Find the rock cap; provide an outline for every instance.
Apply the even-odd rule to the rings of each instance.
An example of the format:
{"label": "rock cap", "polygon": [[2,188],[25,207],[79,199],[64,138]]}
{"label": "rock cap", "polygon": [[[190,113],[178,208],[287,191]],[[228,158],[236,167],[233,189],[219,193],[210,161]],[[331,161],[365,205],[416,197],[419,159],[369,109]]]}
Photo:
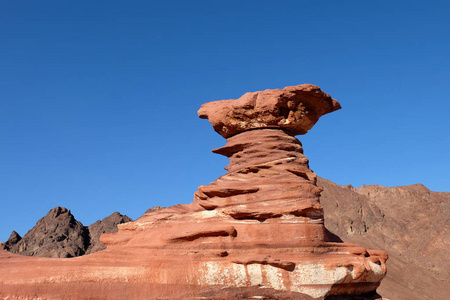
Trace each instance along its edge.
{"label": "rock cap", "polygon": [[334,99],[324,92],[317,86],[310,84],[303,84],[296,86],[291,86],[280,89],[267,90],[247,93],[237,99],[215,101],[203,104],[198,112],[199,117],[203,119],[208,119],[213,126],[215,131],[225,138],[229,137],[244,131],[263,128],[278,128],[289,132],[294,135],[306,134],[318,120],[323,115],[337,110],[341,108],[340,104]]}

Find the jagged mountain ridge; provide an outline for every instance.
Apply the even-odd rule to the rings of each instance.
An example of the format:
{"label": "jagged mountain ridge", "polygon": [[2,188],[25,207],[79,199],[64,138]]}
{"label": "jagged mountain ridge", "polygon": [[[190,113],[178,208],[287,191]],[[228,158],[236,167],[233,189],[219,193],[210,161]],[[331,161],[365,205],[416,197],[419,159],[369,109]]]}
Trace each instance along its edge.
{"label": "jagged mountain ridge", "polygon": [[344,241],[386,251],[390,255],[387,264],[388,272],[377,291],[385,298],[400,300],[446,299],[450,293],[450,262],[447,257],[450,252],[450,192],[434,192],[419,184],[407,186],[387,187],[376,185],[365,185],[356,189],[350,185],[342,186],[325,179],[319,178],[317,185],[322,188],[321,199],[325,214],[325,226]]}
{"label": "jagged mountain ridge", "polygon": [[77,221],[68,208],[60,207],[55,207],[48,212],[47,215],[40,219],[32,229],[25,234],[23,238],[14,230],[7,242],[3,244],[3,248],[13,253],[30,256],[61,258],[75,257],[99,251],[106,248],[104,244],[99,241],[100,234],[107,233],[117,232],[117,224],[133,221],[129,217],[116,212],[111,215],[88,226],[84,226],[81,222]]}

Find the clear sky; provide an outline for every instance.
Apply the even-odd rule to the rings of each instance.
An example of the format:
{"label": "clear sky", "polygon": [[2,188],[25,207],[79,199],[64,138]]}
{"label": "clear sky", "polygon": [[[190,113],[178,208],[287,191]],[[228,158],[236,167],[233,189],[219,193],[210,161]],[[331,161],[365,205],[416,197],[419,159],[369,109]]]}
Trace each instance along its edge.
{"label": "clear sky", "polygon": [[342,110],[324,116],[308,134],[299,137],[310,160],[310,166],[318,175],[343,185],[379,184],[389,186],[421,183],[435,191],[450,191],[450,143],[450,1],[260,1],[149,1],[69,1],[65,0],[15,1],[2,0],[0,6],[0,240],[5,242],[13,229],[23,235],[54,206],[68,207],[79,221],[87,225],[118,211],[135,219],[154,205],[166,206],[191,202],[198,186],[213,181],[225,172],[226,158],[211,153],[211,149],[224,145],[225,140],[215,133],[208,122],[196,117],[200,104],[215,100],[237,98],[247,92],[307,83],[316,84],[342,104]]}

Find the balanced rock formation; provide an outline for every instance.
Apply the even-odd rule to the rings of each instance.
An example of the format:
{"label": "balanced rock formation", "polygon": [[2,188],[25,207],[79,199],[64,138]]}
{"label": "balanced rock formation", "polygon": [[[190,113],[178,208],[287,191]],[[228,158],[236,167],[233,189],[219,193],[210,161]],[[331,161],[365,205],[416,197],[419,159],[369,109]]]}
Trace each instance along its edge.
{"label": "balanced rock formation", "polygon": [[212,102],[202,106],[198,113],[200,117],[209,119],[217,132],[227,138],[227,145],[213,151],[229,157],[228,173],[207,186],[200,186],[191,204],[174,206],[145,214],[136,221],[119,225],[119,233],[102,235],[100,240],[108,246],[105,250],[78,258],[54,260],[18,257],[12,254],[0,253],[0,296],[38,295],[45,297],[121,299],[125,296],[132,299],[150,298],[177,299],[240,299],[260,297],[276,299],[343,299],[352,295],[373,294],[359,299],[376,299],[375,291],[385,274],[387,254],[382,251],[370,250],[351,244],[335,242],[324,226],[323,209],[319,201],[321,189],[316,185],[316,175],[308,168],[308,160],[303,154],[302,145],[293,135],[306,133],[322,115],[340,108],[339,103],[314,85],[302,85],[279,90],[270,90],[246,94],[239,99]]}
{"label": "balanced rock formation", "polygon": [[3,246],[4,250],[21,255],[56,258],[67,258],[80,256],[98,251],[107,248],[99,239],[101,234],[106,233],[112,233],[118,231],[117,225],[127,222],[132,221],[129,217],[116,212],[100,221],[100,220],[86,227],[80,222],[76,220],[71,211],[63,207],[55,207],[48,212],[47,215],[40,219],[32,229],[22,238],[17,232],[13,231],[7,242]]}

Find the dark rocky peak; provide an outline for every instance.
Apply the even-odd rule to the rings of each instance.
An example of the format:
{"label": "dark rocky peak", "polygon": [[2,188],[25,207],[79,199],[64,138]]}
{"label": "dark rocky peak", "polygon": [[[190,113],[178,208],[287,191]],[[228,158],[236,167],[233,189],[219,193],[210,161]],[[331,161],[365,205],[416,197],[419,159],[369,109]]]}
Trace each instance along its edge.
{"label": "dark rocky peak", "polygon": [[3,248],[7,250],[8,250],[14,245],[18,243],[22,238],[16,231],[12,231],[12,232],[9,238],[5,244],[4,242]]}
{"label": "dark rocky peak", "polygon": [[100,234],[107,233],[117,232],[117,225],[126,222],[133,221],[128,216],[115,212],[109,216],[100,221],[100,220],[87,227],[75,219],[70,210],[66,208],[58,206],[50,210],[44,217],[40,219],[32,229],[22,238],[17,232],[13,231],[10,237],[6,243],[2,243],[1,247],[13,253],[30,256],[53,257],[75,257],[99,251],[106,248],[104,244],[99,241]]}
{"label": "dark rocky peak", "polygon": [[74,227],[80,224],[82,225],[81,223],[77,221],[71,211],[66,208],[62,207],[55,207],[48,212],[46,216],[39,220],[37,224],[40,222],[45,224],[49,227],[48,230],[52,230],[54,226],[58,227],[62,225],[69,225],[70,227]]}
{"label": "dark rocky peak", "polygon": [[66,214],[70,216],[73,216],[70,211],[66,208],[58,206],[50,210],[46,216],[47,217],[52,218],[56,218],[62,214]]}
{"label": "dark rocky peak", "polygon": [[10,244],[14,244],[20,241],[22,238],[16,231],[12,231],[12,232],[7,242],[5,243]]}
{"label": "dark rocky peak", "polygon": [[15,243],[11,244],[8,250],[11,252],[23,255],[47,257],[71,257],[83,255],[89,241],[89,236],[87,231],[81,222],[77,221],[68,209],[63,207],[55,207],[49,211],[45,217],[41,218],[31,230],[21,239]]}
{"label": "dark rocky peak", "polygon": [[92,224],[87,228],[89,232],[90,239],[90,243],[86,251],[86,255],[87,254],[99,251],[105,249],[106,247],[100,240],[100,236],[104,233],[113,233],[118,231],[117,225],[120,224],[132,221],[132,219],[125,215],[123,215],[118,212],[114,212],[114,213],[100,221],[99,220]]}
{"label": "dark rocky peak", "polygon": [[104,224],[108,223],[117,224],[115,225],[127,222],[132,221],[132,219],[125,215],[123,215],[118,212],[115,212],[109,216],[104,218],[101,222]]}

